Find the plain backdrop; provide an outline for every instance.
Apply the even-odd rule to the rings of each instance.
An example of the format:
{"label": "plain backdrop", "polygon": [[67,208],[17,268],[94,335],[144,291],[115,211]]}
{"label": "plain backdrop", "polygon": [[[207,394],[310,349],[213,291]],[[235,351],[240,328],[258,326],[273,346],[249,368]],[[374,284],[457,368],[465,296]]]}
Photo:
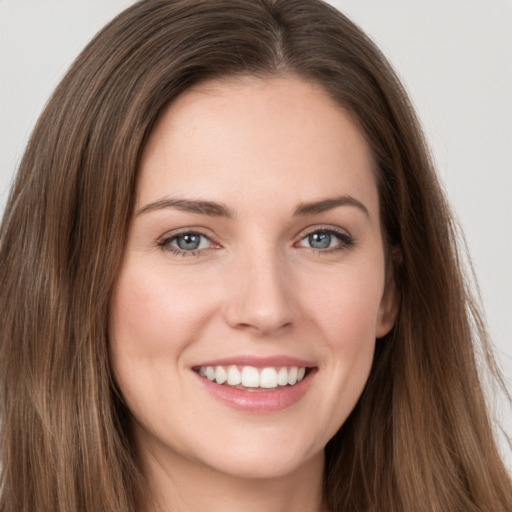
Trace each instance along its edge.
{"label": "plain backdrop", "polygon": [[[497,349],[500,362],[512,389],[512,130],[512,0],[434,0],[419,2],[407,0],[332,0],[331,2],[365,30],[391,61],[409,92],[430,142],[439,173],[465,233],[479,283],[491,334]],[[123,0],[0,0],[0,214],[4,207],[9,186],[32,128],[49,95],[80,50],[104,24],[133,1]],[[505,429],[512,434],[510,413],[504,413]],[[510,468],[512,458],[508,451],[507,462]]]}

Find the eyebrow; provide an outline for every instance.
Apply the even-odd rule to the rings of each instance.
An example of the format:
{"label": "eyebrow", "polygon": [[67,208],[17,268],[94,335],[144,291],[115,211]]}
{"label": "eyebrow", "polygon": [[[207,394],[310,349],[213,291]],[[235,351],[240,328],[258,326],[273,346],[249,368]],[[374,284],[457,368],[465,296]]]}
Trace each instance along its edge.
{"label": "eyebrow", "polygon": [[144,206],[137,211],[137,215],[143,214],[151,211],[169,208],[172,208],[187,212],[195,213],[215,217],[221,217],[234,218],[234,212],[227,206],[221,203],[202,200],[193,200],[174,198],[164,198],[148,204]]}
{"label": "eyebrow", "polygon": [[[194,200],[174,198],[165,198],[147,204],[137,211],[137,215],[139,215],[156,210],[171,208],[177,209],[182,211],[215,217],[223,217],[231,219],[235,217],[234,212],[227,206],[221,203],[203,200]],[[321,213],[343,206],[352,206],[358,208],[368,217],[370,217],[368,209],[358,200],[348,195],[339,196],[322,200],[302,203],[298,205],[293,216],[309,216]]]}
{"label": "eyebrow", "polygon": [[344,195],[337,197],[324,199],[319,201],[309,202],[299,204],[294,213],[295,216],[306,216],[313,215],[325,212],[341,206],[352,206],[357,208],[363,212],[368,218],[370,217],[368,209],[358,200],[348,195]]}

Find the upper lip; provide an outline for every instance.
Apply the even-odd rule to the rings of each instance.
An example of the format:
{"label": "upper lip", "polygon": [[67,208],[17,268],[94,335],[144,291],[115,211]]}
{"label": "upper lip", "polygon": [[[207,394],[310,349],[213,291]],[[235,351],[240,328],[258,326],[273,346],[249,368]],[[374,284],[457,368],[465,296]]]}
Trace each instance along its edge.
{"label": "upper lip", "polygon": [[232,365],[239,366],[250,366],[258,368],[271,367],[299,367],[312,368],[317,366],[314,362],[286,355],[282,355],[266,357],[246,355],[242,355],[238,356],[233,356],[205,361],[195,365],[194,368],[210,366],[228,366]]}

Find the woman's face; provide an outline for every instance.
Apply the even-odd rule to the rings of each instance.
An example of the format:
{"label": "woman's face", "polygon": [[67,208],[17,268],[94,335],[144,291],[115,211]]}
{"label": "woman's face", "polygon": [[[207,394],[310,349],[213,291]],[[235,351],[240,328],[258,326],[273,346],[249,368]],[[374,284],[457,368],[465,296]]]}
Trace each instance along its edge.
{"label": "woman's face", "polygon": [[186,92],[164,111],[153,130],[142,155],[135,207],[126,251],[112,299],[110,334],[111,358],[117,383],[132,414],[135,439],[144,460],[162,465],[180,464],[243,477],[278,477],[323,460],[323,448],[353,410],[369,374],[376,340],[392,328],[395,310],[392,281],[387,276],[373,163],[367,144],[349,115],[313,85],[294,77],[209,83]]}

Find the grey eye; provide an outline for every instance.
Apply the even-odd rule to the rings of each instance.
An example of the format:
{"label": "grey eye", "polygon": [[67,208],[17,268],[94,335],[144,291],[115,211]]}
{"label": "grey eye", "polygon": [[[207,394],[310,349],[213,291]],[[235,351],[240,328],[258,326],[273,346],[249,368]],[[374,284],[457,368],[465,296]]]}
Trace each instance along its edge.
{"label": "grey eye", "polygon": [[325,249],[331,246],[332,237],[331,233],[324,231],[319,231],[308,235],[308,241],[311,248],[320,249]]}
{"label": "grey eye", "polygon": [[185,251],[190,250],[195,250],[199,248],[201,241],[202,235],[193,233],[181,235],[175,238],[175,242],[178,248]]}
{"label": "grey eye", "polygon": [[328,229],[318,229],[318,230],[311,232],[303,237],[297,245],[300,247],[304,247],[315,250],[318,254],[323,252],[328,253],[335,251],[348,249],[352,247],[354,243],[354,239],[347,233],[344,233]]}
{"label": "grey eye", "polygon": [[183,256],[198,255],[204,251],[214,247],[215,246],[209,237],[199,232],[189,231],[191,232],[183,232],[166,238],[158,243],[161,248],[175,255]]}

